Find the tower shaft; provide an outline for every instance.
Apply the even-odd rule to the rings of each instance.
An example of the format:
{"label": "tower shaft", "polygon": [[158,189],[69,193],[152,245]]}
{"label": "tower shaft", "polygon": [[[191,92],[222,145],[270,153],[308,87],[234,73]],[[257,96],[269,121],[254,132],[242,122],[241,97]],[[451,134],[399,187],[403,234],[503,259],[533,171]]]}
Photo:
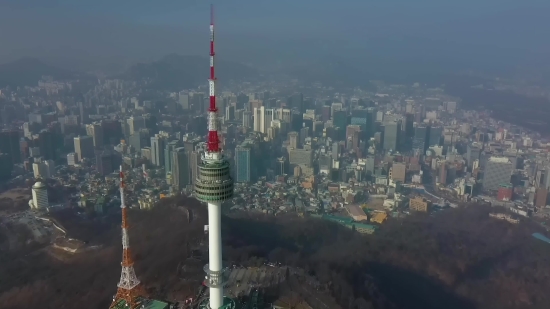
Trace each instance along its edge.
{"label": "tower shaft", "polygon": [[122,301],[126,304],[125,308],[133,309],[138,307],[140,302],[139,298],[144,296],[145,294],[140,282],[135,273],[133,266],[134,263],[131,255],[128,231],[127,208],[125,204],[124,187],[124,176],[121,165],[120,170],[120,192],[122,219],[122,243],[123,249],[121,266],[122,266],[121,276],[118,285],[117,293],[114,298],[110,308],[119,307]]}
{"label": "tower shaft", "polygon": [[222,253],[221,226],[221,203],[217,202],[212,203],[208,203],[209,245],[209,262],[210,286],[209,292],[210,294],[210,308],[220,308],[223,304],[223,288],[224,280],[223,276]]}

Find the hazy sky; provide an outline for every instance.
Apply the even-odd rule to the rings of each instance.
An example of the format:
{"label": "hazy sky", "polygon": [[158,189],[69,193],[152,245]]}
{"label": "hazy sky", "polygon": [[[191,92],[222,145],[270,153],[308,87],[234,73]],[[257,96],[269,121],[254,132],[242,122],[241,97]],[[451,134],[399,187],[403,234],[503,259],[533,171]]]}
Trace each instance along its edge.
{"label": "hazy sky", "polygon": [[[295,59],[304,59],[331,54],[352,59],[384,57],[403,61],[468,62],[470,58],[474,62],[522,63],[544,58],[550,51],[550,1],[534,0],[465,0],[457,1],[413,0],[216,0],[216,15],[218,54],[229,58],[254,59],[261,61],[284,61],[296,55]],[[127,58],[131,60],[157,58],[172,52],[187,54],[207,53],[209,2],[202,0],[164,0],[160,1],[140,0],[70,0],[0,0],[0,62],[23,56],[35,56],[47,58],[58,56],[81,60],[116,59]]]}

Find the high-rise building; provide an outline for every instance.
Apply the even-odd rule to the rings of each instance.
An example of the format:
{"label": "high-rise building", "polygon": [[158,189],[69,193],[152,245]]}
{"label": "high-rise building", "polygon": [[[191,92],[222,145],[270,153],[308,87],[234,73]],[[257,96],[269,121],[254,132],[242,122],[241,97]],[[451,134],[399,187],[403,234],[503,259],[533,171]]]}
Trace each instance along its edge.
{"label": "high-rise building", "polygon": [[431,126],[429,133],[428,147],[436,146],[440,144],[441,137],[443,133],[444,130],[443,127],[439,126]]}
{"label": "high-rise building", "polygon": [[391,177],[393,181],[399,181],[403,183],[405,182],[406,178],[406,163],[397,162],[392,164]]}
{"label": "high-rise building", "polygon": [[387,151],[388,150],[398,151],[401,131],[401,121],[390,121],[385,124],[384,130],[383,145],[383,149]]}
{"label": "high-rise building", "polygon": [[32,209],[45,209],[49,206],[48,193],[47,188],[45,184],[41,182],[37,182],[33,185],[32,190],[32,199],[29,204]]}
{"label": "high-rise building", "polygon": [[93,143],[95,148],[99,148],[103,147],[104,143],[104,134],[102,124],[99,122],[94,122],[94,123],[86,125],[86,132],[88,136],[92,136],[93,140]]}
{"label": "high-rise building", "polygon": [[67,164],[70,166],[75,166],[78,162],[78,156],[75,152],[67,154]]}
{"label": "high-rise building", "polygon": [[190,102],[189,97],[189,93],[187,93],[183,91],[182,91],[180,92],[179,93],[179,103],[182,109],[184,110],[188,110],[190,106],[189,105]]}
{"label": "high-rise building", "polygon": [[294,131],[288,133],[289,145],[290,148],[294,149],[298,149],[300,145],[299,140],[299,136],[298,132],[294,132]]}
{"label": "high-rise building", "polygon": [[164,163],[165,173],[168,174],[172,172],[173,154],[173,153],[177,147],[178,149],[181,145],[181,143],[177,140],[173,140],[169,142],[166,145],[164,152],[164,158],[165,156]]}
{"label": "high-rise building", "polygon": [[405,120],[404,129],[405,137],[409,138],[413,138],[415,134],[414,127],[414,115],[410,113],[407,113],[405,116]]}
{"label": "high-rise building", "polygon": [[474,144],[468,144],[467,146],[466,159],[467,164],[470,169],[473,167],[473,162],[480,159],[481,151],[482,153],[482,145],[477,143],[472,143]]}
{"label": "high-rise building", "polygon": [[330,120],[331,114],[331,106],[329,105],[325,105],[322,107],[321,116],[321,120],[324,122],[326,122]]}
{"label": "high-rise building", "polygon": [[535,201],[535,206],[539,208],[545,207],[547,203],[548,195],[548,190],[545,188],[537,188],[536,192]]}
{"label": "high-rise building", "polygon": [[312,166],[313,160],[313,151],[312,151],[308,149],[294,149],[289,151],[289,161],[291,165],[304,165],[310,167]]}
{"label": "high-rise building", "polygon": [[85,158],[93,158],[94,156],[94,151],[93,138],[90,136],[77,136],[79,137],[74,137],[74,149],[76,154],[77,152],[79,161],[81,161]]}
{"label": "high-rise building", "polygon": [[158,166],[164,166],[165,160],[164,152],[166,147],[165,142],[165,138],[159,134],[155,134],[155,136],[151,137],[151,161],[153,165]]}
{"label": "high-rise building", "polygon": [[342,130],[346,130],[345,129],[349,123],[348,121],[348,117],[346,111],[340,110],[334,110],[334,107],[333,110],[333,123],[334,127],[338,127],[342,129]]}
{"label": "high-rise building", "polygon": [[508,157],[501,157],[491,156],[485,166],[483,174],[483,185],[482,183],[483,190],[491,191],[498,190],[501,184],[506,184],[510,183],[513,166]]}
{"label": "high-rise building", "polygon": [[304,97],[302,93],[296,93],[291,96],[288,99],[289,106],[294,109],[295,109],[301,113],[304,113],[306,108],[304,104]]}
{"label": "high-rise building", "polygon": [[116,171],[117,167],[120,166],[121,159],[114,151],[110,150],[105,150],[103,151],[98,151],[96,154],[96,169],[100,175],[105,176],[110,174]]}
{"label": "high-rise building", "polygon": [[243,111],[242,114],[242,125],[244,128],[248,128],[252,127],[253,123],[253,116],[251,111]]}
{"label": "high-rise building", "polygon": [[56,160],[57,158],[56,154],[56,150],[58,143],[56,140],[56,133],[46,129],[39,132],[37,141],[38,145],[34,145],[39,147],[40,151],[40,155],[47,160]]}
{"label": "high-rise building", "polygon": [[267,134],[267,129],[271,127],[271,123],[274,118],[274,110],[272,109],[267,109],[263,106],[262,106],[258,108],[254,108],[254,131],[259,132],[266,134]]}
{"label": "high-rise building", "polygon": [[88,124],[89,120],[88,114],[85,106],[83,102],[78,102],[77,104],[79,109],[80,119],[80,123],[86,125],[84,124]]}
{"label": "high-rise building", "polygon": [[427,149],[428,148],[429,126],[428,126],[424,124],[418,124],[414,129],[414,135],[412,143],[412,147],[413,151],[417,151],[421,154],[423,155]]}
{"label": "high-rise building", "polygon": [[351,150],[357,150],[359,146],[361,133],[362,133],[361,128],[361,126],[357,125],[348,125],[346,128],[346,149]]}
{"label": "high-rise building", "polygon": [[300,144],[304,145],[306,144],[306,140],[309,136],[310,138],[310,129],[308,126],[304,125],[300,130],[299,132],[299,136]]}
{"label": "high-rise building", "polygon": [[137,117],[129,117],[131,118],[127,119],[127,123],[129,127],[129,134],[131,135],[137,132],[141,129],[146,128],[145,121],[145,120],[143,117],[139,116]]}
{"label": "high-rise building", "polygon": [[319,173],[324,173],[325,175],[329,175],[332,168],[332,157],[326,154],[324,155],[320,155],[318,161],[319,169]]}
{"label": "high-rise building", "polygon": [[350,120],[351,125],[356,125],[360,126],[361,132],[361,134],[360,139],[363,141],[370,137],[367,136],[367,129],[370,127],[368,110],[366,109],[353,109],[351,117],[351,122]]}
{"label": "high-rise building", "polygon": [[252,181],[252,149],[247,143],[243,143],[243,144],[236,147],[235,152],[235,182],[247,183]]}
{"label": "high-rise building", "polygon": [[123,135],[121,123],[117,120],[108,119],[101,122],[103,134],[103,144],[115,145],[119,143],[119,141],[123,138],[124,134]]}
{"label": "high-rise building", "polygon": [[281,157],[277,159],[275,163],[275,174],[278,175],[284,175],[288,173],[288,162],[285,157]]}
{"label": "high-rise building", "polygon": [[513,188],[512,184],[501,184],[499,188],[498,187],[497,200],[502,201],[508,201],[512,200],[513,196]]}
{"label": "high-rise building", "polygon": [[189,161],[186,150],[182,147],[178,147],[173,151],[172,158],[172,182],[173,186],[176,190],[180,191],[185,188],[186,185],[190,184],[189,175],[190,175],[189,170]]}

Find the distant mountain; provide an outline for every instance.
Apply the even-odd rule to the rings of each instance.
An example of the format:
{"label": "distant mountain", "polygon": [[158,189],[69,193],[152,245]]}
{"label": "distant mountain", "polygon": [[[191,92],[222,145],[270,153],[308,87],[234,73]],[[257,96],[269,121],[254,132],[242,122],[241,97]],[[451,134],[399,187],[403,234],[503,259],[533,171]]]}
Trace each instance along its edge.
{"label": "distant mountain", "polygon": [[405,59],[401,59],[397,56],[389,55],[383,55],[363,53],[358,55],[351,55],[345,58],[339,55],[333,55],[317,58],[299,65],[294,65],[286,68],[285,72],[292,76],[303,80],[320,82],[326,85],[335,86],[342,86],[353,87],[358,86],[368,90],[372,86],[369,80],[381,80],[392,83],[396,83],[411,84],[415,82],[421,82],[440,86],[442,77],[457,71],[457,66],[441,63],[436,59],[432,61],[425,61],[419,58]]}
{"label": "distant mountain", "polygon": [[20,86],[32,86],[36,85],[42,76],[52,76],[57,79],[62,79],[74,77],[76,75],[72,72],[49,65],[35,58],[21,58],[21,59],[8,63],[0,65],[0,87],[11,86],[15,87]]}
{"label": "distant mountain", "polygon": [[358,86],[365,86],[369,85],[368,78],[363,74],[363,70],[335,57],[325,57],[298,65],[293,65],[285,71],[291,76],[303,80],[313,82],[319,82],[327,85],[336,86],[347,86],[351,87]]}
{"label": "distant mountain", "polygon": [[[174,91],[195,87],[205,83],[209,76],[209,58],[200,56],[185,56],[174,54],[170,54],[157,61],[149,63],[140,63],[133,66],[122,75],[123,78],[133,80],[141,80],[148,79],[152,80],[152,86],[160,89]],[[225,81],[234,80],[249,80],[253,78],[257,78],[259,75],[255,69],[239,63],[227,61],[216,61],[216,77]]]}

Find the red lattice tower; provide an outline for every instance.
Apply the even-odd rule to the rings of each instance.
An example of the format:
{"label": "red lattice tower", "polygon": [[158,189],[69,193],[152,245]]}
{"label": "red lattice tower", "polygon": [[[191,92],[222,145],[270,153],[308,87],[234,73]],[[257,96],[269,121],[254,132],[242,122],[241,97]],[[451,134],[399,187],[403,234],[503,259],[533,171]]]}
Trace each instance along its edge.
{"label": "red lattice tower", "polygon": [[[118,284],[118,289],[110,308],[128,308],[132,309],[137,308],[140,304],[140,299],[145,296],[145,292],[140,282],[135,273],[133,266],[134,263],[132,258],[130,249],[128,231],[127,208],[125,204],[124,191],[124,175],[122,171],[122,165],[120,168],[120,193],[122,213],[122,244],[123,246],[121,278]],[[121,306],[121,301],[125,302],[126,306]]]}

